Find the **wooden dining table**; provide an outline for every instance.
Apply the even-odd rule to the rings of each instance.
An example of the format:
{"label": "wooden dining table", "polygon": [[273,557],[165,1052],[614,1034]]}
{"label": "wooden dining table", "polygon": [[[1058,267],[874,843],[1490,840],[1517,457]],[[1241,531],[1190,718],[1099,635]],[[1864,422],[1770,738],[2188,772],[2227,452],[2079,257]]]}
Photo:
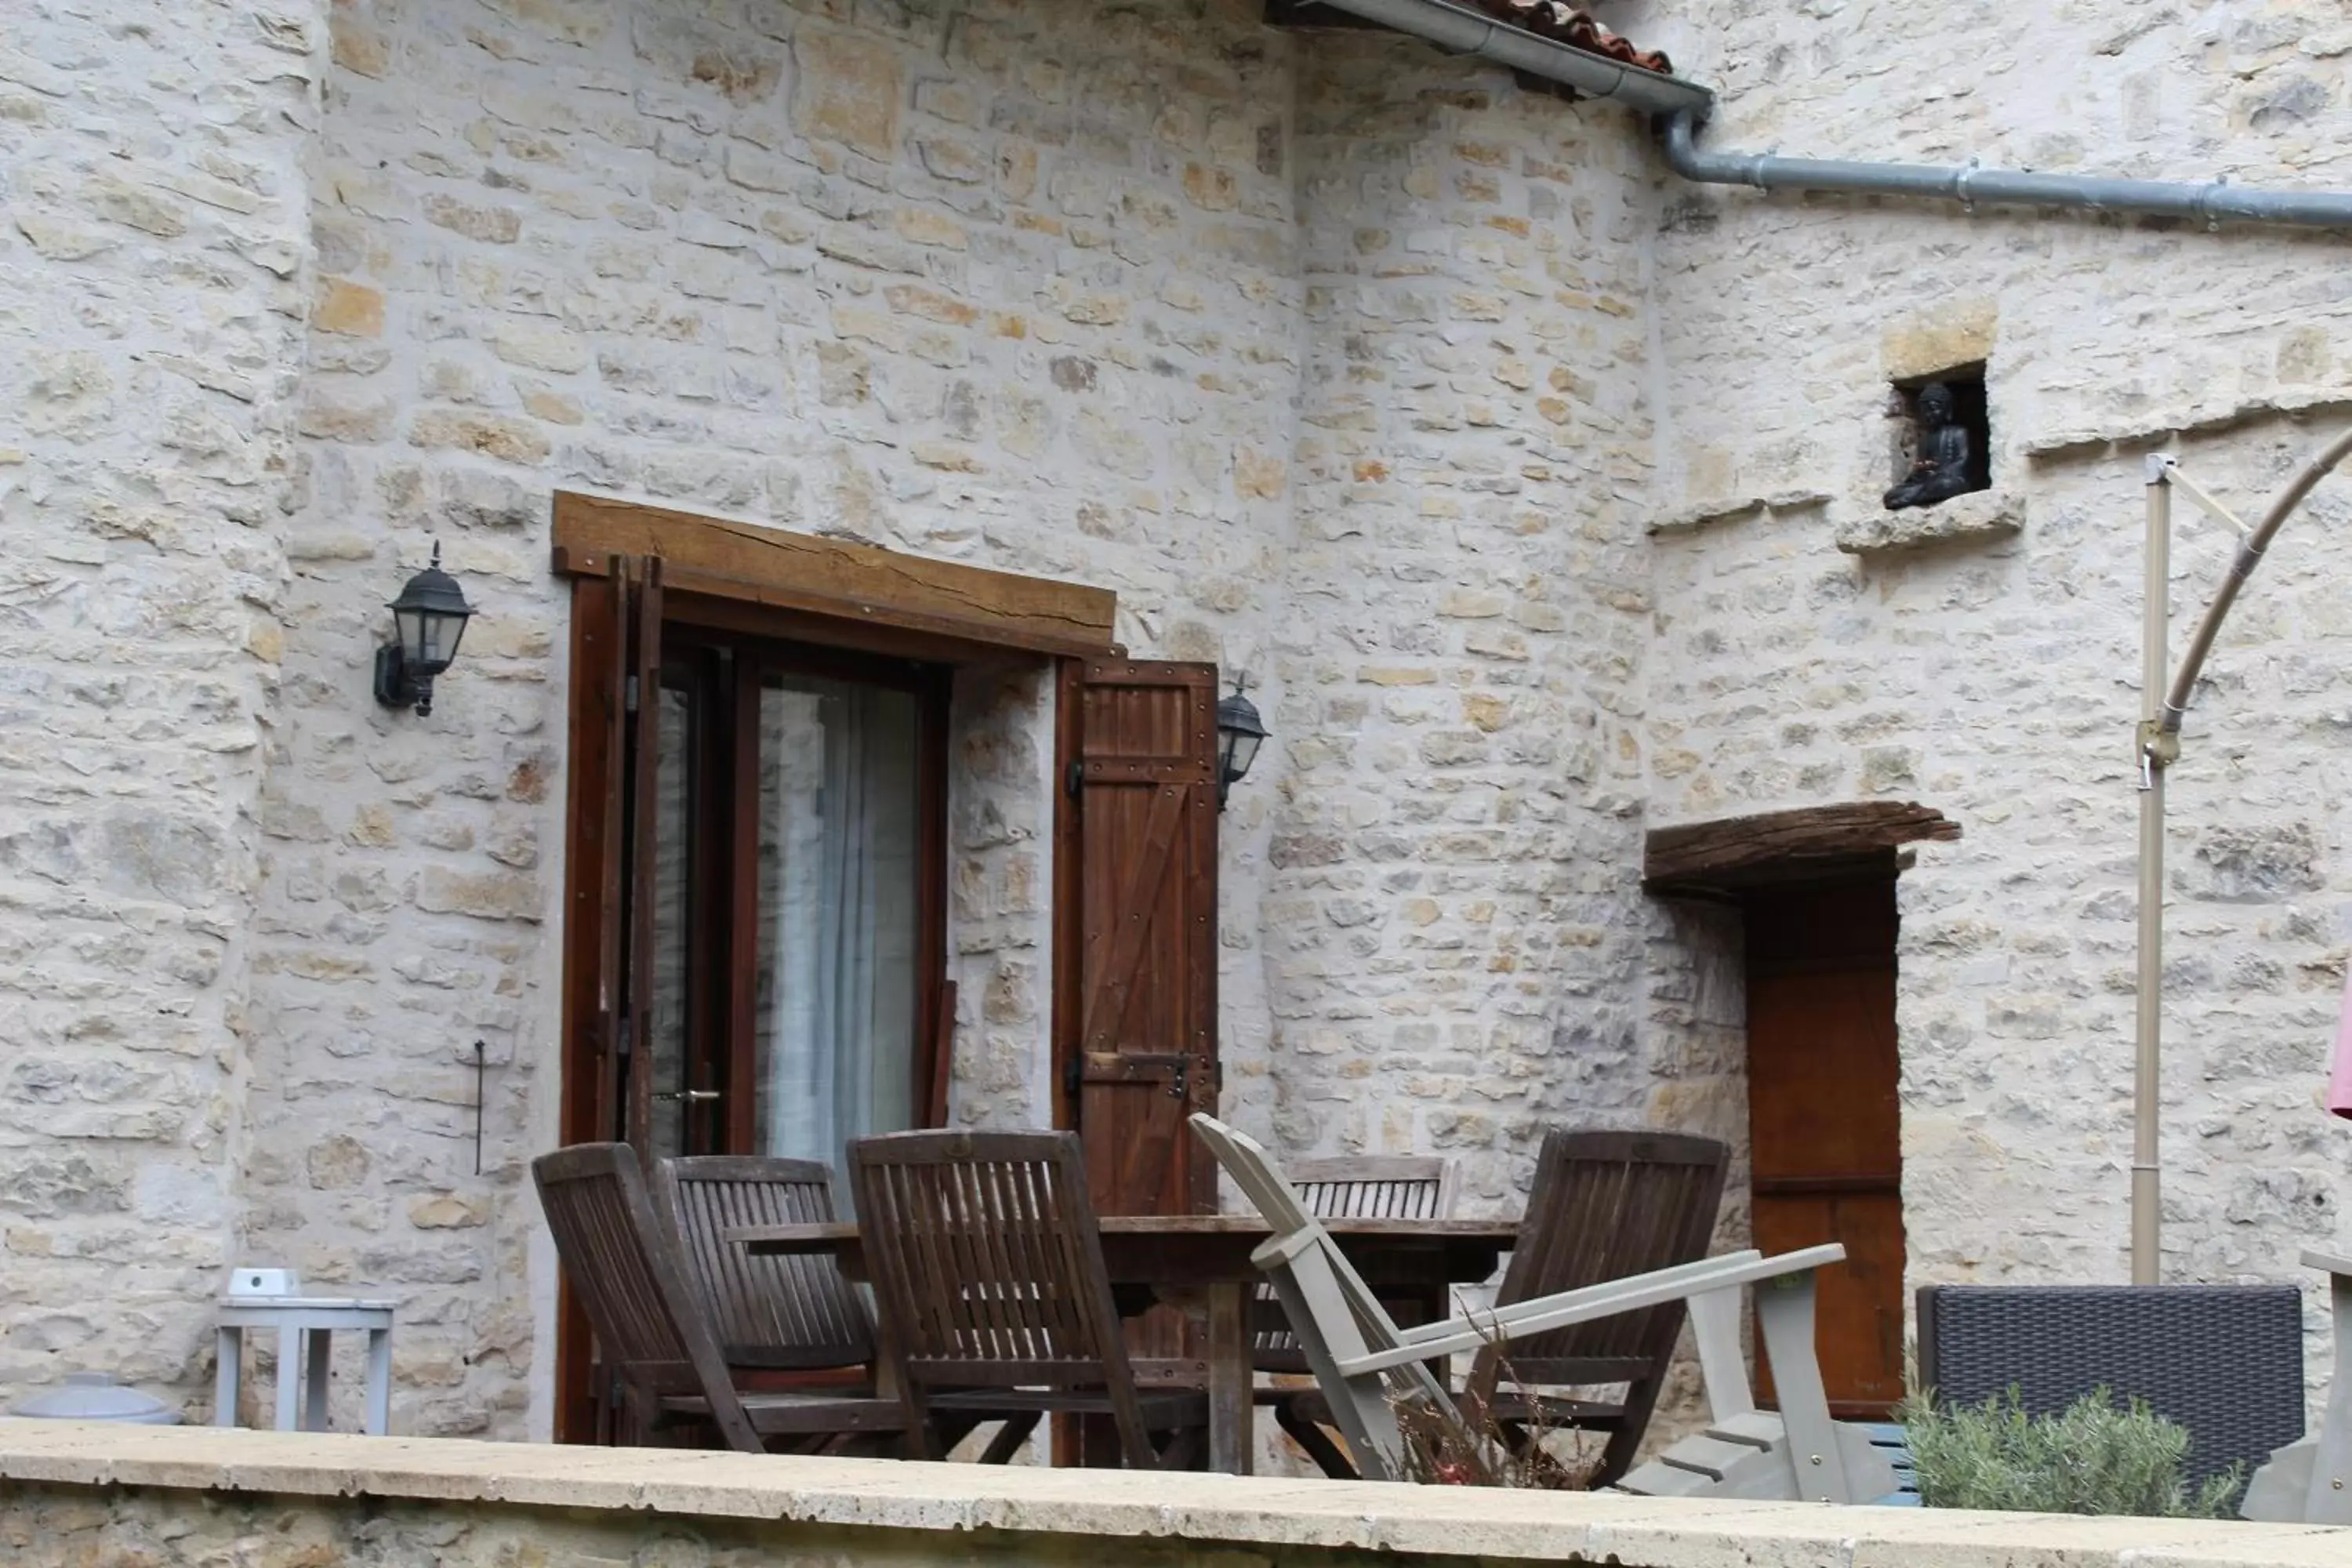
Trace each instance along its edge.
{"label": "wooden dining table", "polygon": [[[1124,1312],[1133,1315],[1157,1300],[1201,1314],[1206,1320],[1204,1376],[1210,1403],[1209,1462],[1212,1469],[1248,1474],[1253,1462],[1253,1380],[1249,1303],[1253,1287],[1264,1278],[1249,1257],[1273,1232],[1256,1215],[1105,1215],[1097,1221],[1107,1273]],[[1339,1218],[1322,1222],[1361,1276],[1383,1295],[1418,1296],[1442,1306],[1452,1285],[1488,1280],[1517,1236],[1516,1220]],[[756,1255],[831,1253],[848,1279],[867,1279],[857,1226],[845,1222],[733,1227],[725,1236]]]}

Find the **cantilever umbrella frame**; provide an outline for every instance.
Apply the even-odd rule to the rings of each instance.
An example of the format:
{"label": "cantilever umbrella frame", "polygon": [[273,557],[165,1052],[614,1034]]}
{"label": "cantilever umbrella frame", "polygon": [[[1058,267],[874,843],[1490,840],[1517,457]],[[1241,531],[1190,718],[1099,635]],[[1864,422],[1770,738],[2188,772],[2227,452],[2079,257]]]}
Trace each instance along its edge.
{"label": "cantilever umbrella frame", "polygon": [[[2168,770],[2180,756],[2180,722],[2221,624],[2280,528],[2324,478],[2352,454],[2352,432],[2346,432],[2321,451],[2279,492],[2258,524],[2251,530],[2187,475],[2169,454],[2150,454],[2146,467],[2147,518],[2142,716],[2137,732],[2140,795],[2138,917],[2134,1142],[2130,1205],[2133,1283],[2158,1284],[2160,1274],[2160,1167],[2158,1157],[2165,785]],[[2240,532],[2239,549],[2168,687],[2170,496],[2177,488]]]}

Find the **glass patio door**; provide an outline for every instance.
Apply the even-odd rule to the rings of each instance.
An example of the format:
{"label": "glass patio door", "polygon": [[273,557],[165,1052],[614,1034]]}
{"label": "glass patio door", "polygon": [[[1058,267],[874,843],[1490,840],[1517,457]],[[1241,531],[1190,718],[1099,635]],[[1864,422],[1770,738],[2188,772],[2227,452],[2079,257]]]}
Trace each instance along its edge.
{"label": "glass patio door", "polygon": [[630,987],[644,989],[643,1048],[623,1057],[630,1139],[653,1156],[742,1152],[820,1160],[840,1171],[849,1140],[918,1124],[943,952],[941,868],[944,689],[929,669],[666,626],[648,769],[638,775],[646,801],[632,816],[650,852],[632,855]]}
{"label": "glass patio door", "polygon": [[[922,711],[913,692],[770,669],[760,682],[757,729],[756,967],[753,984],[754,1150],[758,1153],[824,1161],[841,1172],[851,1139],[914,1126],[921,890]],[[846,1182],[835,1193],[845,1208]]]}

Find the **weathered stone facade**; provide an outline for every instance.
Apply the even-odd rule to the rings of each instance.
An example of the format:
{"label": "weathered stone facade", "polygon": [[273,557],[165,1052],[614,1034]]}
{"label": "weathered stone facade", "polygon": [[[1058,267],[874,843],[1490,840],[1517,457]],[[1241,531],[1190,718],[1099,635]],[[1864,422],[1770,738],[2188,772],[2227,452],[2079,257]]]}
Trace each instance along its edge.
{"label": "weathered stone facade", "polygon": [[[1674,180],[1633,115],[1543,95],[1398,37],[1272,32],[1250,3],[968,0],[358,0],[335,6],[44,9],[0,42],[0,1043],[11,1092],[0,1130],[0,1391],[96,1363],[205,1403],[209,1289],[233,1257],[401,1297],[397,1425],[524,1436],[547,1425],[552,1281],[523,1166],[554,1134],[568,595],[546,566],[551,491],[602,490],[1116,589],[1133,651],[1251,669],[1276,738],[1223,818],[1223,1046],[1231,1113],[1294,1150],[1436,1148],[1465,1159],[1471,1203],[1508,1205],[1545,1121],[1648,1121],[1739,1139],[1744,1124],[1737,919],[1642,897],[1641,835],[1657,824],[1877,795],[1926,800],[1968,827],[1904,879],[1905,1143],[1912,1279],[2117,1278],[2125,1234],[2140,447],[2176,429],[2199,476],[2252,505],[2336,416],[2352,296],[2334,281],[2340,239],[1700,191]],[[2175,1277],[2273,1275],[2335,1221],[2346,1147],[2311,1103],[2345,951],[2340,603],[2324,542],[2347,504],[2324,489],[2233,622],[2177,773],[2168,1144]],[[2345,41],[2283,5],[2238,0],[2189,16],[2100,0],[2055,12],[1709,5],[1603,8],[1724,94],[1709,142],[1809,153],[2347,185]],[[1050,681],[989,671],[957,690],[950,945],[961,990],[956,1115],[1005,1124],[1040,1117],[1049,988]],[[1913,543],[1877,527],[1891,381],[1984,362],[1999,505],[2022,531]],[[483,610],[429,720],[377,710],[365,686],[384,600],[436,541]],[[2179,607],[2200,606],[2228,542],[2183,518]],[[474,1171],[474,1041],[489,1058],[483,1172]]]}
{"label": "weathered stone facade", "polygon": [[238,1222],[249,1088],[267,756],[278,723],[289,526],[311,248],[308,163],[319,129],[326,7],[296,4],[19,8],[0,31],[0,1385],[23,1389],[73,1365],[108,1363],[143,1382],[193,1387],[204,1311]]}
{"label": "weathered stone facade", "polygon": [[2000,1568],[2059,1552],[2079,1568],[2162,1563],[2172,1568],[2335,1568],[2348,1546],[2344,1527],[2176,1519],[2068,1519],[2055,1548],[2050,1516],[1757,1501],[1726,1505],[1685,1499],[1167,1473],[1126,1478],[1028,1467],[911,1466],[887,1460],[499,1444],[445,1439],[188,1430],[20,1422],[0,1426],[0,1550],[23,1568],[78,1568],[89,1563],[369,1568],[530,1568],[561,1563],[677,1564],[682,1568],[762,1568],[855,1563],[905,1568],[949,1565],[1125,1563],[1140,1568],[1425,1568],[1611,1563],[1632,1568],[1699,1568],[1727,1562],[1773,1568],[1929,1562],[1940,1568]]}
{"label": "weathered stone facade", "polygon": [[[1905,1198],[1912,1281],[2117,1279],[2126,1276],[2144,454],[2168,437],[2189,472],[2251,518],[2339,422],[2352,301],[2339,280],[2342,237],[1735,193],[1673,185],[1666,192],[1653,302],[1664,363],[1661,515],[1701,515],[1791,492],[1824,497],[1659,538],[1645,710],[1654,823],[1873,795],[1925,800],[1967,826],[1961,844],[1927,847],[1900,886]],[[2168,1278],[2293,1278],[2297,1247],[2337,1234],[2352,1149],[2317,1106],[2347,945],[2342,686],[2352,665],[2338,538],[2352,501],[2336,480],[2289,526],[2223,634],[2171,778],[2165,1148]],[[2331,188],[2352,186],[2344,35],[2288,4],[2232,4],[2189,12],[2127,7],[1848,12],[1834,27],[1732,5],[1628,6],[1625,26],[1645,28],[1725,94],[1709,143],[1823,155]],[[1868,526],[1889,481],[1889,383],[1975,362],[1986,364],[1996,494],[2023,531],[1888,553],[1841,554],[1836,536]],[[2176,510],[2174,651],[2221,579],[2235,539],[2182,497]],[[1933,35],[1950,68],[1885,70]]]}

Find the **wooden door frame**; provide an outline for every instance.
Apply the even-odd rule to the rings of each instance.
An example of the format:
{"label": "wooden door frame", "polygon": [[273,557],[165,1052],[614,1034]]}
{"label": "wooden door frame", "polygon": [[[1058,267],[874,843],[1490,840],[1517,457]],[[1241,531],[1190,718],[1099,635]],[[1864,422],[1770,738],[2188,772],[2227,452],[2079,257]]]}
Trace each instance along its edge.
{"label": "wooden door frame", "polygon": [[[1644,845],[1643,887],[1654,896],[1745,906],[1751,899],[1806,887],[1871,880],[1894,885],[1913,861],[1909,845],[1922,841],[1950,842],[1961,837],[1961,826],[1932,807],[1907,802],[1864,800],[1668,826],[1649,831]],[[1767,1195],[1750,1169],[1751,1200]]]}
{"label": "wooden door frame", "polygon": [[[572,581],[564,925],[558,1089],[561,1142],[597,1142],[618,1111],[593,1068],[612,1057],[610,987],[617,985],[618,908],[607,908],[623,842],[613,778],[625,753],[620,709],[632,560],[661,559],[665,624],[794,644],[846,660],[855,655],[957,668],[1118,653],[1111,633],[1118,601],[1112,592],[623,500],[559,490],[553,500],[551,570]],[[594,1440],[586,1400],[591,1336],[567,1281],[559,1280],[555,1339],[554,1428],[557,1441]],[[925,856],[942,868],[919,916],[940,974],[946,970],[945,765],[926,771]],[[948,1021],[921,1011],[940,1008],[940,988],[925,986],[915,1052],[935,1079]],[[947,744],[947,680],[941,677],[926,731]],[[1056,955],[1063,950],[1063,924],[1076,922],[1058,899],[1063,807],[1056,802]],[[936,1101],[919,1068],[913,1103],[919,1116]]]}
{"label": "wooden door frame", "polygon": [[1076,657],[1055,660],[1054,687],[1055,703],[1054,804],[1051,876],[1051,991],[1048,1065],[1049,1125],[1057,1130],[1076,1130],[1079,1095],[1072,1091],[1073,1068],[1079,1047],[1082,951],[1080,800],[1075,784],[1082,738],[1080,701],[1085,661]]}
{"label": "wooden door frame", "polygon": [[[1882,856],[1826,864],[1806,876],[1752,885],[1742,903],[1747,931],[1748,1173],[1753,1245],[1782,1247],[1841,1239],[1848,1244],[1848,1261],[1825,1277],[1822,1315],[1828,1318],[1828,1294],[1878,1307],[1881,1336],[1872,1355],[1849,1338],[1826,1342],[1831,1352],[1855,1352],[1855,1366],[1825,1354],[1823,1377],[1847,1391],[1831,1394],[1832,1413],[1841,1419],[1885,1421],[1900,1397],[1907,1229],[1902,1205],[1900,1052],[1895,1016],[1899,939],[1895,867]],[[1861,1165],[1824,1162],[1816,1144],[1793,1163],[1767,1165],[1759,1125],[1809,1102],[1783,1082],[1777,1093],[1759,1098],[1759,1086],[1779,1080],[1831,1041],[1852,1043],[1853,1037],[1811,1015],[1804,1043],[1790,1054],[1787,1026],[1791,1018],[1809,1016],[1780,1005],[1769,1010],[1781,1050],[1759,1055],[1757,997],[1784,983],[1799,986],[1862,977],[1884,984],[1884,1012],[1874,995],[1867,1015],[1886,1031],[1866,1057],[1849,1059],[1841,1085],[1885,1087],[1884,1112],[1841,1101],[1843,1127],[1884,1134],[1885,1160]],[[1767,1222],[1802,1215],[1819,1204],[1826,1229],[1769,1240]],[[1893,1234],[1887,1237],[1864,1221],[1837,1217],[1845,1205],[1891,1202]],[[1865,1395],[1873,1371],[1892,1381],[1893,1389],[1884,1400]],[[1888,1262],[1894,1277],[1873,1289],[1864,1270]],[[1759,1396],[1770,1401],[1769,1371],[1759,1366]],[[1798,917],[1790,905],[1832,921],[1827,927]],[[1785,1160],[1791,1152],[1784,1137],[1770,1143]],[[1863,1378],[1864,1391],[1842,1383],[1850,1374]]]}

